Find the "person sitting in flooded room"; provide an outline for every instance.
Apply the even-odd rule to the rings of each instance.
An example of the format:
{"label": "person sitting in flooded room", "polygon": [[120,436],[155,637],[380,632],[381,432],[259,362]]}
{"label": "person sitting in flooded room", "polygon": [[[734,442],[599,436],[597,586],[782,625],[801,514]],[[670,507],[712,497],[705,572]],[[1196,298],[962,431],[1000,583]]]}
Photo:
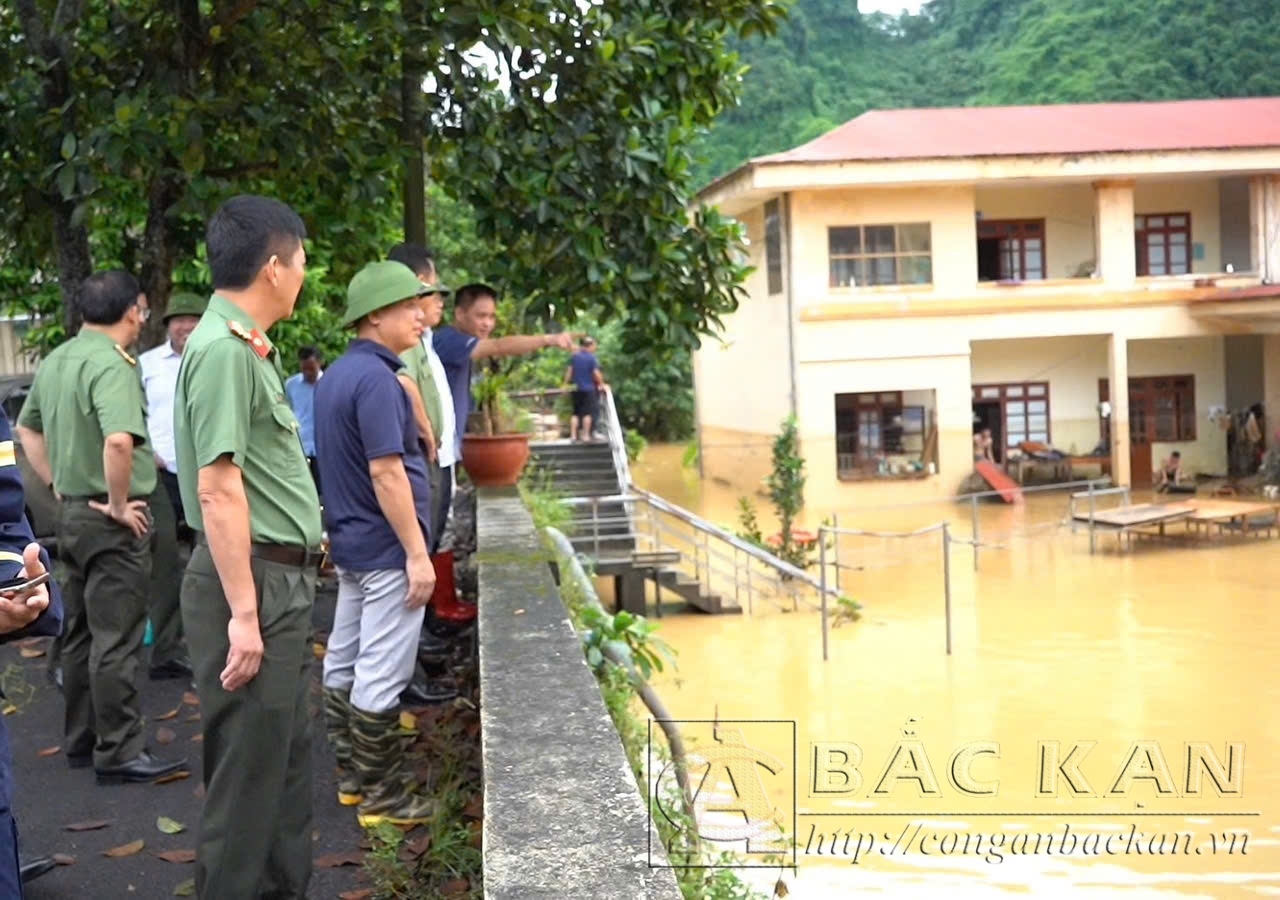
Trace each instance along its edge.
{"label": "person sitting in flooded room", "polygon": [[987,461],[988,462],[994,462],[993,451],[993,441],[991,429],[983,427],[979,432],[974,435],[974,459],[976,463]]}
{"label": "person sitting in flooded room", "polygon": [[1167,492],[1173,488],[1183,486],[1181,462],[1181,455],[1179,451],[1174,451],[1162,463],[1156,474],[1157,478],[1156,492]]}

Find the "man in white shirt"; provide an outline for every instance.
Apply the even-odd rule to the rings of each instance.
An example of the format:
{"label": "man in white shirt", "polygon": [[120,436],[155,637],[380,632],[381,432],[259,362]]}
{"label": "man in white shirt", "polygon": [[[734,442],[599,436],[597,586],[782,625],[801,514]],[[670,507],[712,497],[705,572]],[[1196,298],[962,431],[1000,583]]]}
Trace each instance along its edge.
{"label": "man in white shirt", "polygon": [[149,675],[153,679],[192,677],[192,670],[183,643],[183,627],[179,600],[183,568],[180,555],[179,533],[187,530],[178,486],[173,413],[174,391],[186,341],[203,314],[207,301],[195,294],[179,293],[171,297],[164,316],[167,338],[162,344],[140,355],[139,365],[148,407],[148,422],[158,473],[157,488],[151,502],[154,525],[152,532],[152,573],[149,612],[152,627],[153,645]]}

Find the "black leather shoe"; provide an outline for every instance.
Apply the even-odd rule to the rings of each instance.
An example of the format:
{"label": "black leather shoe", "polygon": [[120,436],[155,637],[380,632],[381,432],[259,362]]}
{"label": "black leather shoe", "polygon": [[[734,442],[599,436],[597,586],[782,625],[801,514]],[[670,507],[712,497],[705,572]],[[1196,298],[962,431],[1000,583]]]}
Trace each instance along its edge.
{"label": "black leather shoe", "polygon": [[400,701],[404,706],[417,707],[436,704],[453,699],[458,695],[456,689],[444,682],[423,677],[410,682],[400,696]]}
{"label": "black leather shoe", "polygon": [[27,883],[47,873],[56,867],[56,861],[51,857],[44,857],[24,858],[20,856],[20,874],[23,884]]}
{"label": "black leather shoe", "polygon": [[189,770],[186,760],[166,761],[156,757],[148,750],[143,750],[137,757],[123,764],[107,768],[95,768],[97,784],[112,784],[149,782],[161,777]]}
{"label": "black leather shoe", "polygon": [[178,657],[157,665],[150,666],[149,674],[150,680],[179,679],[191,679],[194,673],[190,661],[183,657]]}
{"label": "black leather shoe", "polygon": [[74,754],[70,753],[66,754],[69,767],[73,769],[80,769],[89,767],[93,764],[92,751],[81,754]]}

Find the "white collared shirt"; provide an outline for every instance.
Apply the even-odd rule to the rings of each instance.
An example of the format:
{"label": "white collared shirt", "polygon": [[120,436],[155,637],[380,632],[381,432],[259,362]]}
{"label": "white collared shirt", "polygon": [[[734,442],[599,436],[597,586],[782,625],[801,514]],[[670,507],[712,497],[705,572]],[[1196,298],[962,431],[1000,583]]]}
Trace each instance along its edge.
{"label": "white collared shirt", "polygon": [[167,470],[172,473],[177,473],[174,431],[174,396],[182,355],[175,351],[167,339],[163,344],[141,354],[138,361],[147,402],[148,430],[154,453],[162,459]]}
{"label": "white collared shirt", "polygon": [[432,331],[427,328],[422,337],[422,342],[441,404],[441,434],[437,436],[438,444],[438,463],[442,468],[453,467],[458,462],[457,453],[456,416],[452,394],[442,362],[434,350],[432,342]]}

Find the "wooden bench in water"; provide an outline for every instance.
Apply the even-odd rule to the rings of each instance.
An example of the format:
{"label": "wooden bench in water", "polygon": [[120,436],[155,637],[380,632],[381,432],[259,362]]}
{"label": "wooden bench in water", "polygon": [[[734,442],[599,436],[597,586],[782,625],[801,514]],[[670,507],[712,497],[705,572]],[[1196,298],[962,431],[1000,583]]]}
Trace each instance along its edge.
{"label": "wooden bench in water", "polygon": [[[1111,532],[1122,538],[1127,535],[1167,536],[1166,527],[1170,522],[1186,522],[1188,532],[1210,531],[1216,524],[1219,536],[1227,529],[1238,530],[1247,535],[1260,532],[1270,534],[1280,520],[1280,504],[1268,502],[1250,502],[1213,499],[1193,499],[1163,504],[1140,504],[1098,511],[1092,515],[1092,524],[1095,529]],[[1081,523],[1090,523],[1088,511],[1076,513],[1074,520]]]}

